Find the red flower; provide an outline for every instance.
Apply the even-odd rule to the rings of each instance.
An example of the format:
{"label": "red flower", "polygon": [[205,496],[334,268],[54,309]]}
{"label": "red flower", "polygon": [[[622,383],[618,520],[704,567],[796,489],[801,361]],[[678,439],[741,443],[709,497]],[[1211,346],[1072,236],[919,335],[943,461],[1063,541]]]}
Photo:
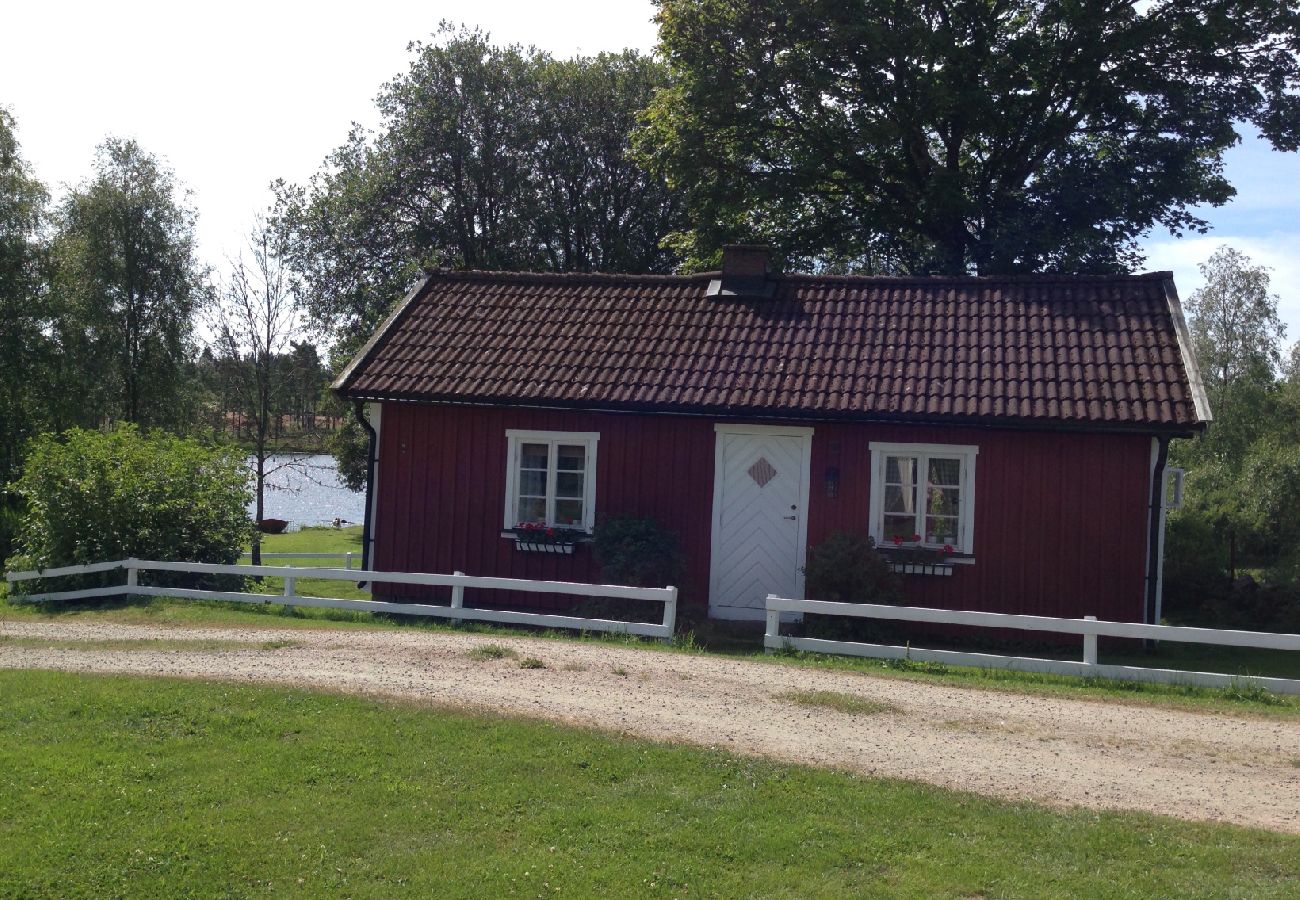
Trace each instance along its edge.
{"label": "red flower", "polygon": [[921,539],[921,535],[917,534],[913,534],[910,540],[914,542],[919,542]]}
{"label": "red flower", "polygon": [[903,539],[901,535],[897,534],[893,536],[892,540],[896,547],[902,545]]}
{"label": "red flower", "polygon": [[954,547],[950,544],[945,544],[942,549],[943,555],[952,555],[955,551]]}
{"label": "red flower", "polygon": [[547,528],[545,533],[549,537],[555,537],[556,533],[554,528]]}

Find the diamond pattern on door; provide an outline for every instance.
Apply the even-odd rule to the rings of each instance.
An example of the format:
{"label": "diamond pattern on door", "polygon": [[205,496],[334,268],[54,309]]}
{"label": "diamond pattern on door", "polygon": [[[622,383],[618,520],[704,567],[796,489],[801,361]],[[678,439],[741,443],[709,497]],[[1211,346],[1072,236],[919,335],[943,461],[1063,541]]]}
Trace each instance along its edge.
{"label": "diamond pattern on door", "polygon": [[800,474],[804,469],[807,440],[801,435],[723,432],[717,433],[721,455],[716,475],[719,485],[712,551],[710,605],[716,614],[732,618],[762,618],[767,593],[795,596],[798,584],[800,524],[805,514]]}
{"label": "diamond pattern on door", "polygon": [[765,487],[778,473],[768,461],[765,457],[760,457],[747,471],[751,478],[758,484],[760,488]]}

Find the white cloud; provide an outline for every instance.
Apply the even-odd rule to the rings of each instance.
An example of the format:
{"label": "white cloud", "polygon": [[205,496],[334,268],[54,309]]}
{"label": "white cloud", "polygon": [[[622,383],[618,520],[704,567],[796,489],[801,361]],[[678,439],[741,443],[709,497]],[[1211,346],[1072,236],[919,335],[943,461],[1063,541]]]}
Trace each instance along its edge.
{"label": "white cloud", "polygon": [[1280,231],[1261,235],[1215,234],[1180,238],[1164,238],[1148,242],[1145,246],[1149,270],[1173,270],[1180,296],[1185,298],[1205,283],[1197,267],[1221,246],[1228,245],[1247,255],[1255,263],[1270,268],[1271,288],[1279,297],[1279,314],[1286,325],[1288,346],[1300,339],[1300,232]]}

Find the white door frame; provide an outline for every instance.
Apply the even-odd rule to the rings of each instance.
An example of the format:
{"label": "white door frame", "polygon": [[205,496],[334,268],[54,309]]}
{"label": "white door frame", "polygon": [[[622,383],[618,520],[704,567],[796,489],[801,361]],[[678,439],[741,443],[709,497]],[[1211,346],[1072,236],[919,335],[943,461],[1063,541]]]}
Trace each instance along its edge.
{"label": "white door frame", "polygon": [[710,558],[709,615],[716,618],[740,618],[761,620],[765,617],[762,609],[756,609],[753,616],[739,616],[730,613],[740,607],[719,607],[713,602],[718,590],[719,572],[717,551],[721,531],[724,455],[724,436],[729,434],[750,435],[776,435],[802,438],[803,446],[801,470],[799,474],[799,513],[797,535],[797,564],[795,578],[795,599],[804,599],[805,589],[804,568],[806,564],[812,442],[814,428],[800,426],[715,423],[715,463]]}

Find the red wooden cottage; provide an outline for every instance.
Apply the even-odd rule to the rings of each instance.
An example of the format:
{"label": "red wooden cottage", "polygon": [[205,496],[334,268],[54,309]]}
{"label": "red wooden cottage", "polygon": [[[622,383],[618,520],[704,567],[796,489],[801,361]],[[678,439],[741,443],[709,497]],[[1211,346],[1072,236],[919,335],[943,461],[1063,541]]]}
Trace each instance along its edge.
{"label": "red wooden cottage", "polygon": [[567,555],[520,550],[510,529],[525,521],[588,530],[606,514],[651,515],[678,533],[688,560],[681,601],[723,618],[760,618],[766,593],[801,596],[805,551],[836,529],[870,532],[881,545],[951,547],[950,565],[903,578],[909,604],[981,610],[1148,621],[1158,608],[1167,442],[1203,430],[1210,418],[1170,273],[1099,277],[901,278],[771,274],[765,247],[735,246],[726,249],[721,272],[686,276],[432,272],[415,288],[336,381],[335,389],[363,409],[374,431],[366,551],[373,568],[600,582],[589,546]]}

